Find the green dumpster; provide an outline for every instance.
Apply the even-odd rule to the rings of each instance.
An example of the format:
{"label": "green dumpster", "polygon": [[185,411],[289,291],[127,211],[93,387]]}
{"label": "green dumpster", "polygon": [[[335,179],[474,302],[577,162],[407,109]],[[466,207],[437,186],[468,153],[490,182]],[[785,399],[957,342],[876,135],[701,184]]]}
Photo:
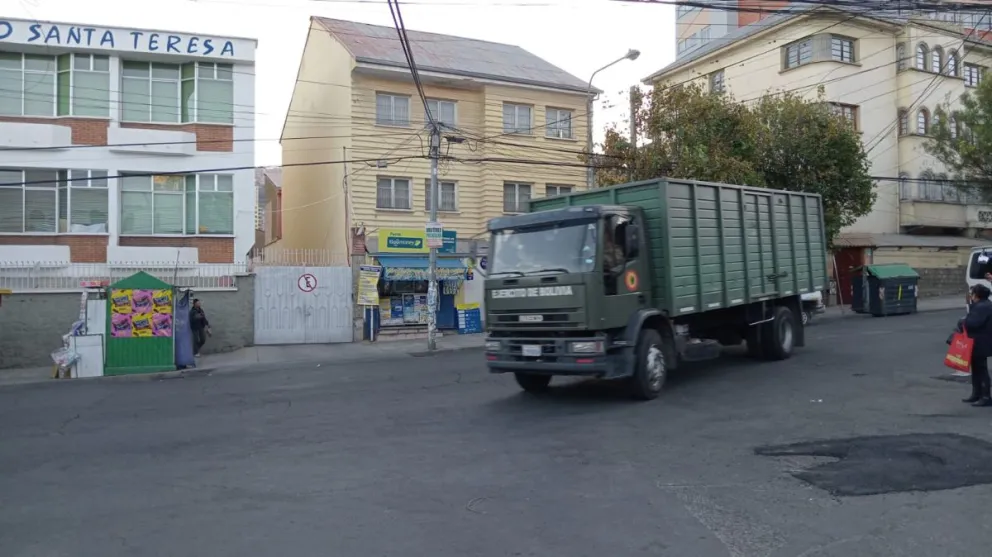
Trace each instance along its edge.
{"label": "green dumpster", "polygon": [[868,265],[863,268],[863,279],[867,284],[865,300],[867,307],[867,312],[875,317],[917,313],[919,274],[912,268],[905,264],[895,263],[893,264],[882,264]]}
{"label": "green dumpster", "polygon": [[145,272],[139,272],[107,287],[107,330],[105,375],[121,375],[167,371],[175,369],[173,322],[175,292],[173,286]]}

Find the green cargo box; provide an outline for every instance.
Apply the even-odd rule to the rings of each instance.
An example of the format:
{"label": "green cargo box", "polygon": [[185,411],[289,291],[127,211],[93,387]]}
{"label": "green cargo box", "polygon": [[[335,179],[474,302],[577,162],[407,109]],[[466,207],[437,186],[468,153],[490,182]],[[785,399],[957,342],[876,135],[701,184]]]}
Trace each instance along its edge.
{"label": "green cargo box", "polygon": [[653,280],[653,306],[673,316],[684,315],[799,294],[823,290],[826,283],[826,250],[821,197],[817,194],[663,178],[579,192],[563,196],[531,200],[529,206],[531,212],[583,205],[641,206],[647,222],[641,224],[650,247],[649,265]]}

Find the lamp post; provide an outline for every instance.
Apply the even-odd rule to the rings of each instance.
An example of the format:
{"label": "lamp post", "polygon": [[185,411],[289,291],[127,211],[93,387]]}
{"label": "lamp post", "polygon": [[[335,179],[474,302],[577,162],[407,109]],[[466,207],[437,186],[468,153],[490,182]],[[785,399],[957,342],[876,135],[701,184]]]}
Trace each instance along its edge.
{"label": "lamp post", "polygon": [[596,70],[591,76],[588,82],[587,93],[587,148],[590,155],[589,167],[587,170],[587,188],[592,189],[595,184],[595,175],[592,162],[593,146],[593,108],[594,102],[593,85],[593,80],[598,73],[616,64],[625,60],[636,60],[640,55],[640,51],[635,49],[630,49],[624,56],[615,60]]}

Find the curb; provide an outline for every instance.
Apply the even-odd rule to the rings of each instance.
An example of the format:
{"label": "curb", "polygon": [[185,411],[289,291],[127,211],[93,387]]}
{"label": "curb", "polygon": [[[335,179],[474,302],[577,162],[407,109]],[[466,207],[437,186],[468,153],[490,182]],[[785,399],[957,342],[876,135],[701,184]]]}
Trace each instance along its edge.
{"label": "curb", "polygon": [[[812,320],[814,324],[820,321],[840,319],[847,319],[857,317],[872,317],[871,314],[863,313],[856,313],[848,309],[843,313],[828,310],[828,312],[824,314],[815,315]],[[916,313],[928,313],[959,310],[964,312],[963,308],[950,306],[948,307],[934,307],[918,309]]]}

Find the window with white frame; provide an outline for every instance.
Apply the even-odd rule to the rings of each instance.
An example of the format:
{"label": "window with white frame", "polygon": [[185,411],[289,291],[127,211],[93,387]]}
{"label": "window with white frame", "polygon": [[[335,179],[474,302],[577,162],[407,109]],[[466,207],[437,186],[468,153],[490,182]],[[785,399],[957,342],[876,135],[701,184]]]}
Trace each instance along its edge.
{"label": "window with white frame", "polygon": [[915,67],[916,69],[926,71],[929,57],[929,51],[926,45],[921,43],[916,47]]}
{"label": "window with white frame", "polygon": [[709,83],[710,93],[719,94],[725,92],[725,71],[722,69],[709,74]]}
{"label": "window with white frame", "polygon": [[505,182],[503,188],[503,211],[506,213],[520,213],[525,211],[527,207],[527,203],[531,198],[531,194],[532,188],[531,184],[512,182]]}
{"label": "window with white frame", "polygon": [[410,178],[377,177],[376,209],[407,210],[412,209],[411,197]]}
{"label": "window with white frame", "polygon": [[981,81],[983,72],[981,67],[977,65],[965,63],[963,66],[964,68],[964,73],[965,85],[969,87],[977,87]]}
{"label": "window with white frame", "polygon": [[386,126],[408,126],[410,122],[410,97],[406,96],[384,93],[376,93],[376,124]]}
{"label": "window with white frame", "polygon": [[532,107],[527,105],[508,103],[503,103],[503,130],[505,133],[522,134],[530,134],[532,127]]}
{"label": "window with white frame", "polygon": [[927,109],[922,108],[918,111],[917,118],[917,126],[916,133],[920,135],[925,135],[928,133],[930,126],[930,115]]}
{"label": "window with white frame", "polygon": [[831,51],[831,60],[852,63],[856,61],[855,57],[854,40],[846,37],[838,36],[831,36],[831,41],[830,45]]}
{"label": "window with white frame", "polygon": [[233,176],[213,174],[183,175],[142,175],[121,173],[121,219],[120,234],[127,235],[194,235],[233,234]]}
{"label": "window with white frame", "polygon": [[897,64],[897,70],[901,71],[907,69],[906,47],[906,43],[899,43],[896,48]]}
{"label": "window with white frame", "polygon": [[233,65],[208,62],[188,63],[182,65],[124,60],[122,64],[121,81],[122,121],[150,123],[178,123],[195,122],[233,124]]}
{"label": "window with white frame", "polygon": [[953,139],[957,139],[959,132],[958,125],[955,117],[953,115],[948,117],[948,125],[950,137]]}
{"label": "window with white frame", "polygon": [[0,233],[57,233],[58,213],[57,189],[60,171],[52,169],[0,169]]}
{"label": "window with white frame", "polygon": [[547,107],[546,112],[546,133],[547,137],[562,139],[570,139],[573,137],[572,122],[573,111],[564,109]]}
{"label": "window with white frame", "polygon": [[909,121],[909,112],[905,109],[899,109],[898,114],[898,131],[899,135],[908,135],[910,130]]}
{"label": "window with white frame", "polygon": [[710,40],[711,36],[711,26],[708,25],[699,30],[698,35],[700,45],[701,44],[706,42]]}
{"label": "window with white frame", "polygon": [[[440,199],[437,210],[443,212],[457,212],[457,186],[455,181],[438,181],[438,189],[440,193],[439,199]],[[430,211],[431,207],[431,184],[430,179],[425,179],[425,211]]]}
{"label": "window with white frame", "polygon": [[9,116],[56,116],[56,60],[55,56],[0,52],[0,106],[0,115]]}
{"label": "window with white frame", "polygon": [[943,49],[939,46],[934,46],[931,52],[931,62],[930,71],[934,73],[942,73],[943,69]]}
{"label": "window with white frame", "polygon": [[953,50],[948,53],[946,66],[947,74],[955,77],[959,76],[959,60],[958,53]]}
{"label": "window with white frame", "polygon": [[109,232],[108,221],[108,172],[104,170],[72,169],[61,172],[58,187],[58,232],[75,234],[94,233],[105,233]]}
{"label": "window with white frame", "polygon": [[109,56],[90,54],[64,54],[57,57],[57,115],[64,116],[109,117],[110,79],[110,65]]}
{"label": "window with white frame", "polygon": [[573,190],[573,186],[569,185],[563,185],[547,184],[545,190],[546,188],[546,197],[553,197],[557,196],[570,194]]}
{"label": "window with white frame", "polygon": [[[456,127],[456,103],[452,101],[433,99],[428,99],[427,103],[430,110],[430,114],[440,123],[450,128]],[[430,118],[425,116],[425,121],[429,122]]]}
{"label": "window with white frame", "polygon": [[807,64],[813,61],[813,57],[812,38],[807,38],[784,47],[784,56],[783,65],[785,69],[789,69]]}

